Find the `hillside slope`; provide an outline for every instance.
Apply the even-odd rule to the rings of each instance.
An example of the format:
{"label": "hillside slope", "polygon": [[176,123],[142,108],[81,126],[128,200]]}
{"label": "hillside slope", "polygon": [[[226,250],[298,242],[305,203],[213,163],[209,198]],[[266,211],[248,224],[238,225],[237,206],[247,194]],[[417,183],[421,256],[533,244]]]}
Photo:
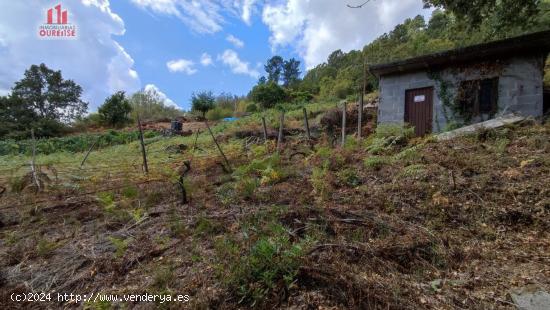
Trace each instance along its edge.
{"label": "hillside slope", "polygon": [[[363,143],[350,138],[344,148],[331,148],[320,138],[312,152],[301,134],[289,137],[281,154],[275,153],[273,142],[265,146],[256,139],[228,139],[222,146],[233,168],[233,173],[225,173],[220,166],[221,160],[206,135],[200,135],[198,154],[192,155],[191,148],[171,156],[171,161],[153,166],[150,175],[113,170],[96,172],[77,188],[69,189],[51,180],[45,192],[34,194],[30,188],[17,188],[13,178],[1,201],[1,267],[0,296],[9,309],[47,308],[53,303],[9,303],[9,296],[15,292],[41,292],[125,294],[136,293],[189,294],[189,308],[278,308],[307,309],[320,307],[337,309],[360,308],[400,309],[513,308],[508,291],[532,283],[550,291],[550,123],[542,125],[527,123],[444,142],[435,142],[432,138],[412,139],[409,131],[383,126]],[[175,173],[185,159],[191,160],[191,170],[184,178],[191,203],[181,206]],[[181,304],[126,303],[131,308],[180,308]],[[157,142],[160,154],[170,143],[181,142],[192,146],[193,136]],[[109,302],[85,302],[84,307],[102,309],[117,305]],[[113,152],[106,151],[97,155],[93,162],[113,160]],[[75,306],[75,303],[57,303],[53,305]]]}

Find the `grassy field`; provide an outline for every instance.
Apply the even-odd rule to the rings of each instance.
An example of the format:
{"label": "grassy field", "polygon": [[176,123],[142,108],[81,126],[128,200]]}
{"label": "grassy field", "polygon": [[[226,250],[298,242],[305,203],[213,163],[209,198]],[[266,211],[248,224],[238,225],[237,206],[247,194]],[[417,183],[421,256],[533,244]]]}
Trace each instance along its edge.
{"label": "grassy field", "polygon": [[[350,135],[344,147],[333,147],[327,134],[319,128],[320,115],[335,103],[308,105],[316,138],[312,149],[304,137],[301,107],[288,111],[285,126],[290,131],[282,152],[276,152],[274,139],[263,144],[259,114],[230,123],[219,123],[212,128],[231,165],[230,173],[207,132],[199,135],[193,152],[195,136],[146,139],[151,173],[142,172],[140,147],[137,142],[94,150],[82,170],[79,166],[84,154],[64,152],[38,156],[36,160],[41,172],[42,190],[37,193],[29,176],[29,155],[0,156],[0,186],[5,188],[0,205],[1,260],[0,295],[4,301],[15,291],[121,294],[189,294],[188,304],[160,304],[122,303],[125,307],[202,308],[371,308],[398,309],[511,308],[508,290],[534,283],[550,290],[550,241],[548,233],[550,226],[550,124],[527,123],[439,143],[432,138],[412,138],[411,131],[387,126],[359,142]],[[182,205],[178,180],[184,161],[189,161],[192,169],[184,175],[184,185],[191,202]],[[118,308],[121,302],[85,302],[77,306],[92,309]],[[278,111],[266,112],[271,136],[278,126]],[[8,308],[45,307],[37,304],[7,303]],[[55,306],[73,306],[56,302]]]}

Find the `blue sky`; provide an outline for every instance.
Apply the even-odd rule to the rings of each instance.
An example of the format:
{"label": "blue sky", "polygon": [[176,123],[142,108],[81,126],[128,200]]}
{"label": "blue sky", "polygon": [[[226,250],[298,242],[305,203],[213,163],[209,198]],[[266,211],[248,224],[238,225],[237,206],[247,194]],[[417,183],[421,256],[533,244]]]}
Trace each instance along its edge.
{"label": "blue sky", "polygon": [[[324,62],[329,54],[336,49],[347,51],[360,48],[407,18],[422,14],[428,18],[432,11],[423,9],[422,0],[374,0],[361,9],[349,9],[345,5],[363,2],[358,0],[224,0],[59,0],[30,0],[22,1],[0,0],[0,68],[0,95],[8,94],[15,81],[19,80],[30,65],[42,62],[54,69],[61,70],[65,78],[73,79],[84,88],[83,98],[88,101],[92,112],[113,92],[123,90],[130,94],[141,89],[156,89],[168,104],[187,110],[192,92],[204,90],[245,95],[264,73],[262,64],[273,55],[296,58],[302,62],[302,71]],[[74,40],[45,40],[38,37],[37,29],[46,22],[46,11],[59,4],[69,13],[69,23],[76,25],[78,34]]]}

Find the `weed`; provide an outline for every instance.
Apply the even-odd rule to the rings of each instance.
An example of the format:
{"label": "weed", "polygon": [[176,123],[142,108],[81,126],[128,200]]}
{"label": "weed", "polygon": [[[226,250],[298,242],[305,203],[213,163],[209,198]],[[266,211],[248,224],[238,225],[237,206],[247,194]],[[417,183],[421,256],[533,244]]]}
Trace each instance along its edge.
{"label": "weed", "polygon": [[51,255],[55,249],[56,249],[60,246],[58,243],[50,241],[44,238],[39,240],[36,247],[37,255],[43,257],[45,257]]}
{"label": "weed", "polygon": [[364,164],[367,169],[374,170],[376,171],[379,170],[390,162],[387,157],[379,156],[372,156],[370,157],[369,157],[364,160]]}
{"label": "weed", "polygon": [[258,182],[256,178],[246,176],[242,178],[235,184],[235,190],[238,195],[244,199],[247,200],[252,198],[256,189],[258,186]]}
{"label": "weed", "polygon": [[344,184],[351,187],[356,187],[360,185],[361,184],[361,180],[359,176],[358,175],[356,170],[352,168],[347,168],[337,173],[336,175],[339,181]]}
{"label": "weed", "polygon": [[164,290],[168,288],[173,282],[175,279],[174,268],[171,266],[158,266],[154,272],[153,281],[153,287],[158,288],[156,289]]}
{"label": "weed", "polygon": [[10,231],[12,232],[7,232],[4,234],[4,238],[3,238],[6,245],[12,245],[16,244],[18,239],[17,232],[15,231]]}
{"label": "weed", "polygon": [[218,268],[219,275],[223,277],[223,281],[241,298],[239,302],[248,304],[252,306],[258,306],[273,290],[282,289],[281,284],[286,289],[291,289],[295,284],[295,280],[304,250],[305,243],[292,243],[285,228],[277,224],[271,224],[266,232],[266,236],[262,236],[247,250],[240,249],[236,243],[229,239],[218,242],[216,248],[219,257],[227,258]]}
{"label": "weed", "polygon": [[329,198],[331,189],[331,185],[328,178],[329,172],[328,166],[329,168],[329,162],[325,161],[321,167],[317,167],[313,168],[312,175],[310,181],[313,187],[315,192],[321,200],[325,200]]}
{"label": "weed", "polygon": [[124,256],[125,253],[128,247],[128,245],[130,241],[129,239],[123,239],[115,237],[109,236],[108,238],[111,243],[115,246],[115,252],[114,254],[116,258],[120,258],[120,257]]}
{"label": "weed", "polygon": [[406,148],[399,153],[394,156],[394,160],[398,161],[402,161],[413,162],[419,159],[420,158],[419,147],[420,146],[415,146],[407,148]]}
{"label": "weed", "polygon": [[137,198],[138,194],[138,190],[136,187],[132,186],[128,186],[122,189],[122,196],[129,199],[133,199]]}
{"label": "weed", "polygon": [[195,235],[213,235],[224,231],[222,224],[214,220],[211,220],[203,216],[199,216],[195,228]]}
{"label": "weed", "polygon": [[425,174],[426,170],[425,166],[420,164],[413,164],[415,165],[410,165],[404,168],[401,174],[401,176],[410,177],[419,177]]}

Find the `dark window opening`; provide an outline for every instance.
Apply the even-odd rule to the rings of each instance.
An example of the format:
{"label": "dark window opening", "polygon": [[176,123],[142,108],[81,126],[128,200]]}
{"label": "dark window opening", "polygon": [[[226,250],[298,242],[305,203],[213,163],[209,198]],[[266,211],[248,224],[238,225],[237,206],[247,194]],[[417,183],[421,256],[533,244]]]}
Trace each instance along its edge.
{"label": "dark window opening", "polygon": [[497,113],[498,91],[498,78],[491,78],[493,79],[474,80],[461,82],[457,96],[460,112],[467,118],[474,117],[485,114],[492,116]]}

